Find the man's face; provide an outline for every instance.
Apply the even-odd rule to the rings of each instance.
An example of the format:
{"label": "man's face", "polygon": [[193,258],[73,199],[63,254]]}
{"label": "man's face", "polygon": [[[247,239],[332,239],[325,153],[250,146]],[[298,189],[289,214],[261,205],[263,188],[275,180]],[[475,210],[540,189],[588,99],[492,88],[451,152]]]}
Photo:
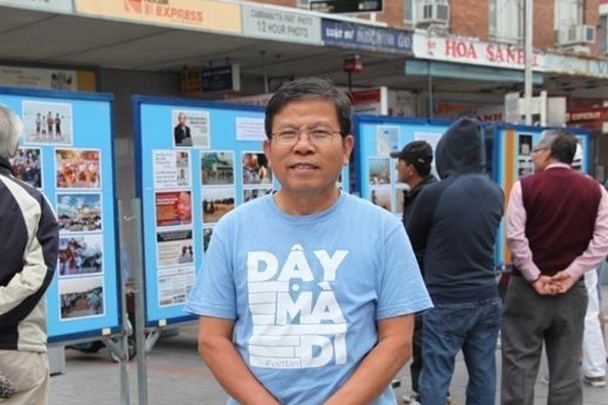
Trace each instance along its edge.
{"label": "man's face", "polygon": [[[340,128],[336,108],[331,101],[317,98],[294,101],[288,104],[274,116],[272,124],[272,138],[264,142],[264,150],[273,171],[281,185],[281,189],[287,193],[304,193],[321,196],[327,195],[335,192],[336,183],[343,166],[348,163],[349,158],[354,142],[352,135],[348,134],[343,137],[339,134]],[[300,131],[298,138],[292,145],[283,143],[276,137],[276,133],[287,130]],[[308,133],[312,130],[335,132],[323,142],[314,141]]]}
{"label": "man's face", "polygon": [[189,193],[183,192],[180,193],[177,205],[177,212],[180,219],[188,222],[191,218],[191,197]]}
{"label": "man's face", "polygon": [[180,126],[185,126],[187,121],[185,114],[181,113],[180,113],[178,117],[179,122]]}
{"label": "man's face", "polygon": [[531,156],[533,163],[535,172],[540,172],[544,170],[548,166],[550,157],[550,146],[546,144],[541,141],[538,145],[534,147],[532,151]]}
{"label": "man's face", "polygon": [[406,160],[402,159],[398,159],[396,166],[398,173],[399,181],[407,184],[411,186],[410,182],[413,178],[415,174],[415,169],[413,165],[409,164]]}

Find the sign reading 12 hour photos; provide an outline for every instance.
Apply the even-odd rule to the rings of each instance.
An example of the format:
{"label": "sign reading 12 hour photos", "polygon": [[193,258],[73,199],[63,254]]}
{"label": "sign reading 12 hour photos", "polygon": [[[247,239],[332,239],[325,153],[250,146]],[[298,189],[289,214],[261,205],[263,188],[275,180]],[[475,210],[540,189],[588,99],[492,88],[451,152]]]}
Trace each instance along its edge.
{"label": "sign reading 12 hour photos", "polygon": [[165,100],[135,96],[134,100],[136,141],[138,154],[138,191],[142,200],[146,299],[146,320],[148,324],[157,324],[162,320],[171,322],[189,318],[182,309],[195,278],[196,272],[201,266],[216,223],[237,205],[270,193],[273,188],[273,175],[263,151],[264,131],[264,114],[262,108],[222,104],[200,103],[184,100]]}
{"label": "sign reading 12 hour photos", "polygon": [[57,274],[49,288],[47,296],[49,341],[57,341],[83,336],[91,336],[118,330],[119,321],[118,296],[118,274],[116,265],[114,187],[113,182],[111,118],[111,97],[103,94],[63,93],[32,90],[0,89],[0,102],[12,108],[23,119],[24,131],[19,150],[12,160],[14,176],[44,192],[54,209],[58,218],[60,233]]}

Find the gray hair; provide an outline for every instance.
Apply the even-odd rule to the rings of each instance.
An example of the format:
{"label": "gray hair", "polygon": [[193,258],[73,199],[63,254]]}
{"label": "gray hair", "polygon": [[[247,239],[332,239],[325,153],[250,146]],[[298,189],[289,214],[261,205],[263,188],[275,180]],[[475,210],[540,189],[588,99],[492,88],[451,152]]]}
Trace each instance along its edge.
{"label": "gray hair", "polygon": [[0,104],[0,158],[9,159],[13,157],[16,151],[23,128],[23,124],[21,119],[14,111],[4,104]]}

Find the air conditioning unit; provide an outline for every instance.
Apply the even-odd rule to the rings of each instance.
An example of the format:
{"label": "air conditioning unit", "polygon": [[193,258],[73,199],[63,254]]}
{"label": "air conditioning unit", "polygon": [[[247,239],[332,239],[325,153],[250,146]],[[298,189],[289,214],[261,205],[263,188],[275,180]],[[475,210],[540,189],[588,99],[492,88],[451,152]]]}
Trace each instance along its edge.
{"label": "air conditioning unit", "polygon": [[437,1],[430,1],[417,5],[418,10],[417,26],[441,25],[445,26],[449,24],[449,19],[450,15],[449,4]]}
{"label": "air conditioning unit", "polygon": [[572,26],[561,28],[557,31],[557,45],[564,46],[576,45],[585,44],[590,44],[595,42],[596,34],[596,27],[589,25],[576,25]]}

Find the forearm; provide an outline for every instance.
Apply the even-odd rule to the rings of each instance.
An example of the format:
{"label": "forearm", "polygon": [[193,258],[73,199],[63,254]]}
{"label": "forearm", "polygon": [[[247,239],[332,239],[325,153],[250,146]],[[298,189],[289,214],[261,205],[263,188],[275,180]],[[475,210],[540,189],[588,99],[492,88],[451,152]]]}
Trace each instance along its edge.
{"label": "forearm", "polygon": [[199,353],[225,391],[241,405],[281,405],[261,384],[253,375],[235,348],[231,341],[222,337],[214,337],[203,339],[199,344]]}
{"label": "forearm", "polygon": [[404,365],[410,357],[412,352],[411,337],[406,341],[402,338],[397,337],[384,339],[377,344],[374,348],[365,358],[354,373],[347,381],[324,405],[365,405],[369,404],[382,394],[390,384],[395,376]]}

